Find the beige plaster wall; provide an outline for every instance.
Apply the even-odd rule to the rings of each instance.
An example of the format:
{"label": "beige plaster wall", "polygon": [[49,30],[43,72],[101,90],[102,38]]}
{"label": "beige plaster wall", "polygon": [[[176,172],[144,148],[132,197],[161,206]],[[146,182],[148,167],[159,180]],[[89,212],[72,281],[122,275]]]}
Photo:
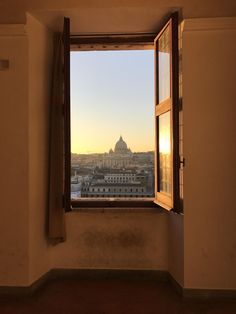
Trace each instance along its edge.
{"label": "beige plaster wall", "polygon": [[184,227],[184,216],[173,213],[169,213],[168,220],[168,237],[169,235],[168,242],[168,270],[171,276],[177,281],[179,285],[184,286]]}
{"label": "beige plaster wall", "polygon": [[0,166],[0,196],[1,200],[0,209],[0,281],[0,285],[26,285],[28,282],[28,268],[29,264],[28,255],[28,213],[29,191],[28,164],[29,159],[28,130],[28,40],[23,27],[19,25],[17,28],[17,33],[12,34],[12,28],[0,27],[0,59],[8,59],[10,62],[10,68],[4,71],[0,71],[0,93],[1,97],[0,134],[1,159]]}
{"label": "beige plaster wall", "polygon": [[0,168],[1,172],[0,182],[1,192],[1,205],[0,210],[1,214],[0,225],[1,234],[0,245],[0,286],[27,286],[49,270],[49,253],[46,235],[46,212],[48,196],[48,139],[49,130],[48,126],[50,93],[51,53],[52,43],[49,31],[28,14],[27,26],[21,25],[5,25],[0,27],[0,59],[9,59],[11,68],[0,72],[1,116],[1,122],[0,143],[2,148]]}
{"label": "beige plaster wall", "polygon": [[67,241],[52,248],[51,253],[51,267],[56,268],[86,268],[109,269],[148,269],[167,270],[168,265],[168,252],[167,248],[168,232],[167,228],[168,220],[168,215],[164,213],[85,213],[71,212],[66,215]]}
{"label": "beige plaster wall", "polygon": [[236,80],[236,28],[235,20],[219,20],[196,20],[186,21],[183,36],[183,93],[184,127],[184,151],[186,162],[184,173],[184,282],[185,288],[236,289],[236,208],[235,203],[236,181],[236,169],[235,165],[236,153],[236,128],[235,124],[236,108],[235,104],[236,96],[235,84]]}
{"label": "beige plaster wall", "polygon": [[28,13],[27,18],[27,31],[29,42],[29,251],[30,255],[29,266],[29,283],[32,283],[49,270],[49,258],[48,245],[46,237],[46,229],[48,198],[48,168],[49,146],[49,126],[51,74],[52,70],[51,62],[52,56],[52,35],[47,28],[46,28]]}

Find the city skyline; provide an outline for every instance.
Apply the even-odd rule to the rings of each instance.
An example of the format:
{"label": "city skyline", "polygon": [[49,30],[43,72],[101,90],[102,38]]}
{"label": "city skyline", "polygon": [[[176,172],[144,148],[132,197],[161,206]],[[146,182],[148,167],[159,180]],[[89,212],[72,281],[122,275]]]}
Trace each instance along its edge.
{"label": "city skyline", "polygon": [[114,197],[118,198],[127,197],[153,197],[154,193],[154,152],[149,152],[135,153],[131,151],[122,137],[121,135],[119,139],[115,144],[114,150],[112,149],[107,153],[83,154],[71,154],[71,198],[75,200],[76,199],[89,197],[98,197],[107,198]]}
{"label": "city skyline", "polygon": [[140,50],[138,51],[100,51],[78,52],[71,52],[71,153],[81,154],[105,153],[114,148],[114,144],[122,135],[130,149],[134,152],[154,151],[154,95],[153,50]]}
{"label": "city skyline", "polygon": [[[109,148],[105,151],[97,152],[98,151],[94,152],[84,152],[86,153],[82,152],[83,153],[79,152],[75,152],[71,151],[72,154],[86,155],[87,153],[87,155],[92,154],[104,154],[109,153],[109,152],[111,149],[114,150],[114,143],[117,142],[120,137],[122,137],[125,141],[126,143],[125,137],[121,135],[120,135]],[[144,150],[140,151],[133,151],[131,146],[129,146],[129,147],[132,152],[132,153],[153,152],[154,152],[154,149],[145,151]]]}

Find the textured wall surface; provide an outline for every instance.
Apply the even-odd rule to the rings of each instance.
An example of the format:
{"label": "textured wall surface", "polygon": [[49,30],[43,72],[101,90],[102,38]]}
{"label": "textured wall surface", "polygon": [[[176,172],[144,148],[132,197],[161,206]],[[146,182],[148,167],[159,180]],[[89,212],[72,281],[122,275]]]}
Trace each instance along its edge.
{"label": "textured wall surface", "polygon": [[236,97],[235,83],[236,79],[236,40],[236,21],[230,19],[220,20],[198,20],[186,21],[186,27],[183,36],[183,90],[184,124],[184,152],[186,160],[186,166],[184,172],[184,253],[185,287],[215,289],[236,289],[236,221],[235,198],[236,185],[235,181],[236,167],[235,169],[236,149],[235,143],[236,135],[235,121],[236,111],[235,101]]}
{"label": "textured wall surface", "polygon": [[28,74],[28,40],[23,31],[23,26],[19,35],[12,36],[11,29],[5,29],[0,38],[0,58],[9,60],[9,69],[0,72],[0,93],[1,97],[0,134],[1,157],[0,168],[0,190],[1,198],[0,211],[1,215],[0,224],[0,285],[23,285],[28,283],[28,199],[29,195],[28,166]]}
{"label": "textured wall surface", "polygon": [[52,248],[51,253],[51,263],[52,267],[65,268],[97,268],[120,269],[152,269],[167,270],[168,257],[167,246],[168,237],[167,230],[168,217],[166,213],[83,213],[73,212],[66,215],[67,237],[67,241]]}

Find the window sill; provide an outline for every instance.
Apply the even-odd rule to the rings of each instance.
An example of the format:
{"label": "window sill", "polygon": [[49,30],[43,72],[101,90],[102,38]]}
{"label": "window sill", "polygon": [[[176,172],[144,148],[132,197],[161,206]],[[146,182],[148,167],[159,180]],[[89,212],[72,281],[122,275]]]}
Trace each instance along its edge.
{"label": "window sill", "polygon": [[105,200],[103,199],[85,199],[87,200],[72,201],[72,212],[91,213],[162,213],[167,212],[155,203],[153,199],[140,199],[132,200],[110,199]]}

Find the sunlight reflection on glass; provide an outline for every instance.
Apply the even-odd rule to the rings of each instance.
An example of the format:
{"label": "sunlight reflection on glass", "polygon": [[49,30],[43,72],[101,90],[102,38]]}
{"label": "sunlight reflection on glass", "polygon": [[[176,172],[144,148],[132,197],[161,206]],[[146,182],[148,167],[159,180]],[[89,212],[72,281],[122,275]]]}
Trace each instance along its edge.
{"label": "sunlight reflection on glass", "polygon": [[159,171],[160,175],[159,188],[160,192],[170,195],[171,193],[171,152],[170,119],[170,112],[167,112],[159,116]]}

